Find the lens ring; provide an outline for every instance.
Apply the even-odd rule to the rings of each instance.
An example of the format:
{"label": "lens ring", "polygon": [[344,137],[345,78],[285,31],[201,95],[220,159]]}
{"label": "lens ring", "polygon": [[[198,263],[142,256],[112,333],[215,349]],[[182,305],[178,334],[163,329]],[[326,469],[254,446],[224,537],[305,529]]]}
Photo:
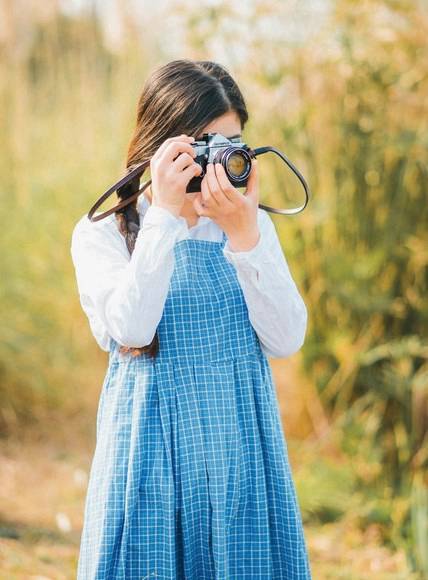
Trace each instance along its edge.
{"label": "lens ring", "polygon": [[225,161],[226,165],[228,174],[233,176],[234,179],[242,179],[242,176],[246,174],[247,166],[246,160],[240,151],[235,151],[228,155]]}
{"label": "lens ring", "polygon": [[[251,159],[248,153],[243,149],[239,147],[231,147],[224,151],[221,162],[229,178],[230,179],[236,182],[240,182],[245,180],[248,176],[251,170]],[[245,166],[244,170],[241,173],[237,174],[230,170],[229,171],[230,161],[235,155],[239,155],[244,162]]]}

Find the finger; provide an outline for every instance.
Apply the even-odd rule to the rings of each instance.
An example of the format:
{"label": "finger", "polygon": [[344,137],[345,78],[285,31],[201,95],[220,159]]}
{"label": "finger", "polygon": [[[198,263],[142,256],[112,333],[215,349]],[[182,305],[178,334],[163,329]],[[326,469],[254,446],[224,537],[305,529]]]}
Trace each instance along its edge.
{"label": "finger", "polygon": [[189,142],[184,142],[176,141],[168,144],[164,151],[159,159],[159,164],[161,167],[165,167],[174,161],[182,153],[188,153],[193,159],[196,155],[196,151]]}
{"label": "finger", "polygon": [[194,157],[189,154],[190,153],[185,152],[180,154],[179,155],[175,160],[174,160],[172,165],[177,171],[181,171],[186,168],[190,165],[194,163]]}
{"label": "finger", "polygon": [[171,137],[163,141],[163,142],[159,147],[153,157],[158,157],[162,154],[165,149],[171,142],[175,142],[179,141],[184,142],[191,142],[192,138],[191,137],[184,134],[181,135],[172,137]]}
{"label": "finger", "polygon": [[254,199],[258,198],[259,188],[259,183],[258,164],[257,160],[253,158],[252,162],[252,166],[251,170],[250,175],[247,182],[246,193],[247,196]]}
{"label": "finger", "polygon": [[228,203],[235,205],[241,203],[242,203],[242,194],[233,186],[229,180],[222,164],[218,163],[215,166],[215,171],[218,181],[226,199],[227,199]]}
{"label": "finger", "polygon": [[216,200],[211,194],[208,184],[206,174],[205,175],[201,183],[201,188],[202,200],[206,207],[214,206],[214,207],[218,206],[218,204]]}
{"label": "finger", "polygon": [[199,165],[194,163],[182,171],[179,178],[180,179],[182,184],[187,185],[190,181],[192,178],[197,176],[201,173],[202,167]]}
{"label": "finger", "polygon": [[153,156],[152,159],[156,158],[157,159],[162,156],[163,153],[170,143],[177,142],[190,143],[194,141],[194,138],[183,134],[182,135],[171,137],[167,139],[162,143]]}
{"label": "finger", "polygon": [[213,162],[212,163],[207,164],[207,170],[206,174],[207,184],[212,198],[216,201],[219,206],[224,204],[226,200],[225,201],[225,196],[219,183],[216,175]]}

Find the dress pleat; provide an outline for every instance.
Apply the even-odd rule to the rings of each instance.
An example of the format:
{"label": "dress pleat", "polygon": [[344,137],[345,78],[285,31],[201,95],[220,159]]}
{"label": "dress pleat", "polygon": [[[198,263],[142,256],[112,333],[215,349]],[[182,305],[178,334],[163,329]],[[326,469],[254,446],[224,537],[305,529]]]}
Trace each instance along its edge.
{"label": "dress pleat", "polygon": [[160,348],[155,360],[145,355],[134,357],[119,352],[119,346],[112,338],[109,364],[100,395],[97,417],[97,440],[89,478],[78,566],[78,580],[299,580],[310,580],[311,576],[301,517],[289,462],[272,372],[251,323],[234,267],[224,257],[222,249],[226,239],[221,242],[186,239],[175,244],[175,266],[158,332]]}

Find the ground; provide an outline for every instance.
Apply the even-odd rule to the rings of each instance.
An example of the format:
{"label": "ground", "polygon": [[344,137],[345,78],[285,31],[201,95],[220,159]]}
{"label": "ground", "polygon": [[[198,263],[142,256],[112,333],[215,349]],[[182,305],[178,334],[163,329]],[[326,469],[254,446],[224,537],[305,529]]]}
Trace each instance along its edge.
{"label": "ground", "polygon": [[[0,444],[1,483],[0,493],[0,580],[75,580],[80,536],[83,518],[84,501],[91,458],[91,451],[83,442],[70,437],[72,444],[64,446],[45,439],[21,442],[4,439]],[[334,523],[314,526],[307,524],[305,528],[314,580],[342,579],[347,580],[361,580],[371,578],[378,580],[410,580],[403,554],[390,552],[379,544],[375,529],[367,530],[364,534],[356,529],[354,523],[345,519]]]}

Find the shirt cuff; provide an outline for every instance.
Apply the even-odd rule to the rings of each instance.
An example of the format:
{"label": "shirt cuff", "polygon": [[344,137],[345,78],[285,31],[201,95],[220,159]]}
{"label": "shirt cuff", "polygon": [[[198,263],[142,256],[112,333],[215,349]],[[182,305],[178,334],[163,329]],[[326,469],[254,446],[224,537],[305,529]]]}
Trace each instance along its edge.
{"label": "shirt cuff", "polygon": [[143,223],[142,228],[146,225],[178,226],[180,224],[184,224],[187,228],[187,222],[185,218],[181,216],[175,217],[170,211],[163,207],[150,205],[144,214]]}
{"label": "shirt cuff", "polygon": [[154,228],[161,236],[166,235],[169,237],[173,237],[176,242],[189,238],[189,231],[186,219],[181,216],[177,217],[163,207],[150,205],[144,215],[143,221],[138,234],[136,244],[145,233]]}
{"label": "shirt cuff", "polygon": [[260,236],[256,245],[251,249],[247,251],[243,251],[235,252],[230,249],[228,239],[223,248],[223,254],[228,261],[233,264],[237,271],[239,276],[242,281],[249,279],[254,284],[260,288],[262,283],[262,278],[261,274],[265,264],[274,264],[274,259],[268,251],[266,245],[265,237],[261,231]]}
{"label": "shirt cuff", "polygon": [[267,250],[265,242],[265,237],[261,231],[259,239],[253,248],[247,251],[240,251],[236,252],[231,250],[228,239],[223,248],[223,254],[231,263],[240,264],[247,264],[256,268],[258,264],[265,263],[269,263],[274,261],[274,259]]}

